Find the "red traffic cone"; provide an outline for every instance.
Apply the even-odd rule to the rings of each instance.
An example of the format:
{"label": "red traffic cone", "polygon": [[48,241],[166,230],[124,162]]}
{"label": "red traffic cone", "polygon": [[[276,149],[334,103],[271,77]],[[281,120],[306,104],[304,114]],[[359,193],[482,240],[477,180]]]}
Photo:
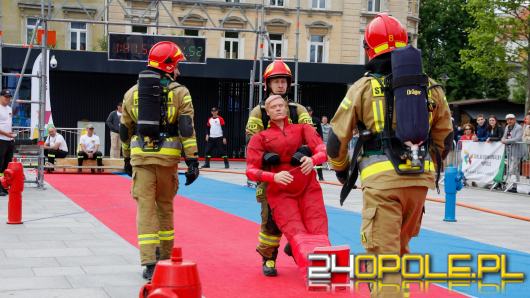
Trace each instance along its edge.
{"label": "red traffic cone", "polygon": [[172,251],[172,255],[170,260],[159,261],[156,266],[153,275],[152,281],[143,286],[139,294],[139,298],[202,298],[202,292],[197,266],[194,262],[187,260],[183,260],[182,255],[182,249],[179,247],[174,247]]}

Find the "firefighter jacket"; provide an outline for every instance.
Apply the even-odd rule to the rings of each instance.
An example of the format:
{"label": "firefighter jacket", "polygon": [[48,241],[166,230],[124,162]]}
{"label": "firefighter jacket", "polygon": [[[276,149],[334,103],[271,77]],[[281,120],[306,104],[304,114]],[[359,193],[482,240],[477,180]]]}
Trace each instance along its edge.
{"label": "firefighter jacket", "polygon": [[[361,123],[374,134],[380,134],[383,130],[384,126],[386,106],[384,92],[377,79],[370,77],[363,77],[352,85],[337,110],[331,122],[332,129],[327,146],[330,164],[335,171],[344,171],[349,167],[348,145],[353,133],[353,129]],[[421,174],[398,175],[389,159],[383,154],[368,154],[364,152],[359,163],[359,169],[362,186],[377,189],[389,189],[416,186],[422,186],[434,188],[435,184],[434,180],[435,168],[433,158],[425,159],[425,172]],[[452,127],[450,111],[442,88],[430,79],[428,97],[432,107],[429,115],[431,139],[430,152],[432,157],[436,149],[444,159],[452,147]],[[393,115],[393,130],[397,126]]]}
{"label": "firefighter jacket", "polygon": [[[246,132],[247,136],[252,136],[257,133],[262,131],[268,127],[264,127],[264,122],[263,118],[268,116],[262,114],[264,109],[264,105],[257,105],[250,112],[248,121],[246,127]],[[288,115],[291,123],[304,124],[313,124],[311,118],[308,113],[305,107],[297,103],[289,102],[288,107],[287,115]],[[296,117],[290,112],[296,112],[297,121],[291,120]]]}
{"label": "firefighter jacket", "polygon": [[142,149],[136,133],[136,124],[138,117],[138,85],[134,85],[125,93],[123,103],[123,111],[121,119],[121,125],[127,126],[129,137],[128,141],[122,143],[124,157],[130,157],[132,166],[138,165],[155,164],[165,166],[173,166],[179,163],[180,157],[183,149],[186,157],[193,157],[197,155],[197,144],[195,132],[193,125],[194,112],[191,95],[186,87],[173,81],[167,87],[168,91],[167,96],[167,119],[169,124],[176,126],[179,121],[179,117],[184,116],[192,117],[190,122],[192,132],[190,137],[182,137],[180,133],[183,128],[179,127],[177,135],[166,137],[159,151],[147,150]]}
{"label": "firefighter jacket", "polygon": [[[290,124],[286,117],[283,130],[271,122],[270,128],[259,133],[253,136],[248,145],[247,156],[247,175],[249,179],[260,182],[269,182],[271,187],[276,184],[274,182],[274,174],[281,171],[291,171],[298,167],[290,164],[293,154],[303,145],[307,145],[313,153],[312,159],[314,164],[320,164],[326,161],[326,150],[322,140],[311,125],[302,124],[298,125]],[[262,161],[263,153],[272,152],[280,156],[280,165],[270,166],[270,170],[263,170],[264,166]],[[294,189],[298,187],[292,187],[294,191],[300,191],[300,189]],[[296,183],[295,180],[291,185]]]}

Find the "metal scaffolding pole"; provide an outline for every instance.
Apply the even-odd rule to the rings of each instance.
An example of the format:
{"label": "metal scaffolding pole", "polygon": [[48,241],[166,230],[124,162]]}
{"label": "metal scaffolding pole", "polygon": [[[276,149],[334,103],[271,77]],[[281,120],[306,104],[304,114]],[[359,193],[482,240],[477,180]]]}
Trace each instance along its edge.
{"label": "metal scaffolding pole", "polygon": [[296,39],[295,60],[295,74],[294,83],[295,87],[294,94],[294,101],[300,103],[300,101],[298,97],[298,86],[299,88],[298,81],[298,71],[299,51],[300,27],[300,0],[297,0],[297,12],[296,33]]}

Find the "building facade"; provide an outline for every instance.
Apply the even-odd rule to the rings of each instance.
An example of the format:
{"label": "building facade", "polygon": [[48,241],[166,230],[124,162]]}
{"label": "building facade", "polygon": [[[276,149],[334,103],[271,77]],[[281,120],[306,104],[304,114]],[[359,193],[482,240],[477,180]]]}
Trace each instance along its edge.
{"label": "building facade", "polygon": [[[105,51],[107,46],[106,32],[147,34],[200,36],[206,38],[206,58],[253,59],[255,55],[257,30],[262,23],[262,16],[268,40],[264,42],[265,55],[286,58],[294,58],[296,53],[297,6],[300,2],[300,40],[298,52],[299,61],[306,62],[348,64],[364,64],[366,58],[363,49],[363,32],[366,25],[379,12],[386,12],[394,16],[407,26],[411,43],[416,44],[418,26],[419,0],[219,0],[215,1],[167,0],[151,1],[144,0],[52,0],[52,18],[65,20],[61,22],[49,22],[49,29],[56,32],[56,41],[55,48],[71,50]],[[40,0],[16,0],[14,1],[1,1],[1,25],[4,43],[28,44],[41,12]],[[82,20],[110,21],[121,25],[89,24]],[[218,28],[229,28],[233,31],[222,31]],[[189,29],[173,28],[186,25]],[[259,6],[265,2],[263,13]]]}

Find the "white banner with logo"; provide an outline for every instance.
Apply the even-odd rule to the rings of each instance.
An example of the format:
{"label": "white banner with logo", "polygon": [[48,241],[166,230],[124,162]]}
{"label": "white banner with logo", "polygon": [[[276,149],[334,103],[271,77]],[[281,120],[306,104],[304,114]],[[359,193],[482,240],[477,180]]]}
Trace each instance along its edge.
{"label": "white banner with logo", "polygon": [[491,142],[491,143],[467,141],[462,141],[461,158],[462,170],[467,181],[470,182],[475,182],[479,186],[485,186],[493,183],[493,180],[498,173],[502,162],[505,149],[505,145],[500,142]]}
{"label": "white banner with logo", "polygon": [[[44,133],[44,137],[48,136],[47,135],[47,128],[49,125],[53,125],[53,120],[51,114],[50,93],[49,68],[48,66],[46,77],[47,81],[46,85],[45,102],[45,114]],[[31,139],[35,139],[39,137],[38,125],[39,119],[39,104],[31,103]],[[31,101],[40,101],[40,78],[36,77],[31,77]],[[37,56],[37,57],[33,65],[32,74],[35,75],[40,75],[41,71],[41,65],[42,53]],[[49,50],[47,55],[49,58]]]}

